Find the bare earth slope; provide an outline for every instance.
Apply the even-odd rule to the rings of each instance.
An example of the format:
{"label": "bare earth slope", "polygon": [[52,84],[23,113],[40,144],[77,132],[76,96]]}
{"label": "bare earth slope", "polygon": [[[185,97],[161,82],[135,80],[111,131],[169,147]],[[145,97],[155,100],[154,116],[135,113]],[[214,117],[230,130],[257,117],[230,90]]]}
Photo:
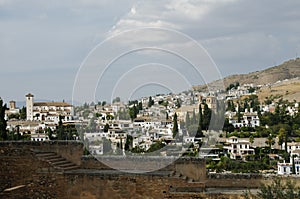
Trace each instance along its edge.
{"label": "bare earth slope", "polygon": [[294,78],[296,79],[287,80],[279,82],[271,86],[267,87],[263,87],[258,93],[258,99],[262,101],[266,99],[266,97],[275,96],[283,96],[281,97],[285,100],[292,101],[300,101],[300,78]]}
{"label": "bare earth slope", "polygon": [[[258,71],[247,74],[232,75],[225,78],[223,80],[225,87],[227,87],[232,83],[238,82],[241,84],[249,84],[253,83],[257,85],[270,84],[287,79],[291,79],[293,78],[300,77],[300,58],[295,59],[287,61],[277,66],[272,67],[261,71]],[[194,89],[198,90],[202,90],[206,88],[206,85],[202,85],[200,86],[195,86]],[[220,79],[209,84],[211,87],[220,83]]]}

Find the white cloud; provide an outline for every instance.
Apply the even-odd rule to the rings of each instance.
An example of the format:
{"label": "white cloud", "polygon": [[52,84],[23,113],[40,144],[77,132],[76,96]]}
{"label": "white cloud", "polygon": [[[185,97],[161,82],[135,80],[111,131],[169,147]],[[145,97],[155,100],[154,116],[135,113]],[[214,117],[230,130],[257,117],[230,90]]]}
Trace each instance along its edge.
{"label": "white cloud", "polygon": [[[203,44],[217,63],[222,71],[227,74],[252,71],[271,65],[275,62],[280,64],[283,60],[294,58],[296,54],[300,54],[299,42],[300,38],[300,1],[289,0],[285,1],[277,0],[272,1],[248,0],[164,0],[156,1],[124,0],[120,1],[108,0],[78,0],[46,1],[28,0],[24,1],[18,0],[0,0],[0,66],[4,74],[16,73],[20,71],[30,71],[34,74],[37,69],[62,68],[76,70],[91,48],[108,37],[129,29],[148,27],[172,29],[183,32]],[[136,42],[143,42],[146,37],[147,42],[160,41],[168,46],[179,46],[188,44],[177,42],[175,38],[168,37],[164,34],[145,34]],[[17,79],[14,86],[23,84]],[[53,95],[65,95],[62,91],[58,94],[53,92]],[[118,44],[126,44],[130,41],[123,41]],[[23,94],[23,90],[16,90],[16,92]],[[0,80],[0,84],[5,85],[4,80]],[[43,87],[37,83],[36,87]],[[51,74],[55,75],[55,69]],[[43,73],[36,75],[41,77]],[[5,96],[5,90],[1,91]],[[52,85],[58,87],[57,83]]]}
{"label": "white cloud", "polygon": [[211,8],[209,4],[205,3],[198,3],[187,0],[183,0],[185,1],[172,1],[168,3],[165,7],[166,7],[168,12],[170,12],[166,14],[170,16],[172,15],[182,17],[189,19],[195,20],[200,19],[204,16],[209,12]]}
{"label": "white cloud", "polygon": [[136,10],[135,6],[133,6],[130,11],[132,15],[135,15],[136,14]]}

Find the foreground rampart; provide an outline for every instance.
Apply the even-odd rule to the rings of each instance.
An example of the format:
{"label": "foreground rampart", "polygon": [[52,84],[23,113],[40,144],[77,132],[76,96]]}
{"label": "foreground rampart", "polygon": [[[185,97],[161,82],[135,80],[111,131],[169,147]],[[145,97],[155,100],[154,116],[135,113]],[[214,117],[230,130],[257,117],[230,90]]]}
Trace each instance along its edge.
{"label": "foreground rampart", "polygon": [[[0,142],[0,198],[240,198],[235,189],[254,189],[259,187],[263,183],[269,183],[272,178],[256,174],[206,174],[205,161],[200,159],[186,158],[177,159],[167,166],[156,171],[148,172],[137,172],[138,170],[123,172],[111,169],[100,161],[92,157],[82,156],[83,147],[81,143],[77,142],[49,142],[45,143],[31,142]],[[145,164],[138,164],[146,170],[163,163],[167,160],[155,157],[146,160],[141,158],[125,159],[121,157],[111,157],[109,160],[115,164],[124,165],[128,168],[132,162],[137,161]],[[57,159],[57,155],[78,165],[78,169],[66,170],[58,170],[56,166],[60,162],[53,163],[52,160]],[[51,152],[48,161],[39,158],[48,155],[46,152]],[[224,190],[229,191],[225,194],[221,194]],[[212,188],[214,193],[209,192]]]}

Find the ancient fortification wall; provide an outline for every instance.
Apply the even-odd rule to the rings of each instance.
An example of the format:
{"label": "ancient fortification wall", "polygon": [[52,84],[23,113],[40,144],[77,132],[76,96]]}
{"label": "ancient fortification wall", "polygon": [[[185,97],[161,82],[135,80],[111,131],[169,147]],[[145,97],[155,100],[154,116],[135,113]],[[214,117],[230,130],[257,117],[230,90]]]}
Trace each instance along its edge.
{"label": "ancient fortification wall", "polygon": [[[205,161],[191,158],[178,159],[166,167],[159,170],[148,173],[126,173],[111,169],[104,164],[93,158],[82,157],[83,147],[81,143],[73,142],[50,142],[46,143],[24,142],[0,142],[0,198],[136,198],[200,198],[205,196],[205,198],[240,198],[240,196],[235,194],[229,194],[209,193],[204,191],[211,188],[255,188],[259,187],[261,183],[269,183],[271,178],[262,177],[261,175],[234,175],[230,174],[226,175],[214,174],[206,175]],[[36,154],[38,151],[54,152],[71,161],[80,166],[79,169],[66,171],[58,171],[49,163],[38,158]],[[146,165],[158,164],[165,160],[158,160],[154,158],[153,161],[145,161]],[[128,160],[123,160],[122,164],[129,164]],[[119,161],[123,158],[116,158],[111,161]]]}

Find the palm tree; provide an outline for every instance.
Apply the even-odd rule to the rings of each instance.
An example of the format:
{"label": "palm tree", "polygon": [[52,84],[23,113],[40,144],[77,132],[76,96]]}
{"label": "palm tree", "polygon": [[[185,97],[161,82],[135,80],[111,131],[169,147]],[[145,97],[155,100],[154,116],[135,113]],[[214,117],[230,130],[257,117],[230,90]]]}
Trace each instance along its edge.
{"label": "palm tree", "polygon": [[254,142],[254,138],[252,134],[249,138],[249,141],[251,145],[251,147]]}

